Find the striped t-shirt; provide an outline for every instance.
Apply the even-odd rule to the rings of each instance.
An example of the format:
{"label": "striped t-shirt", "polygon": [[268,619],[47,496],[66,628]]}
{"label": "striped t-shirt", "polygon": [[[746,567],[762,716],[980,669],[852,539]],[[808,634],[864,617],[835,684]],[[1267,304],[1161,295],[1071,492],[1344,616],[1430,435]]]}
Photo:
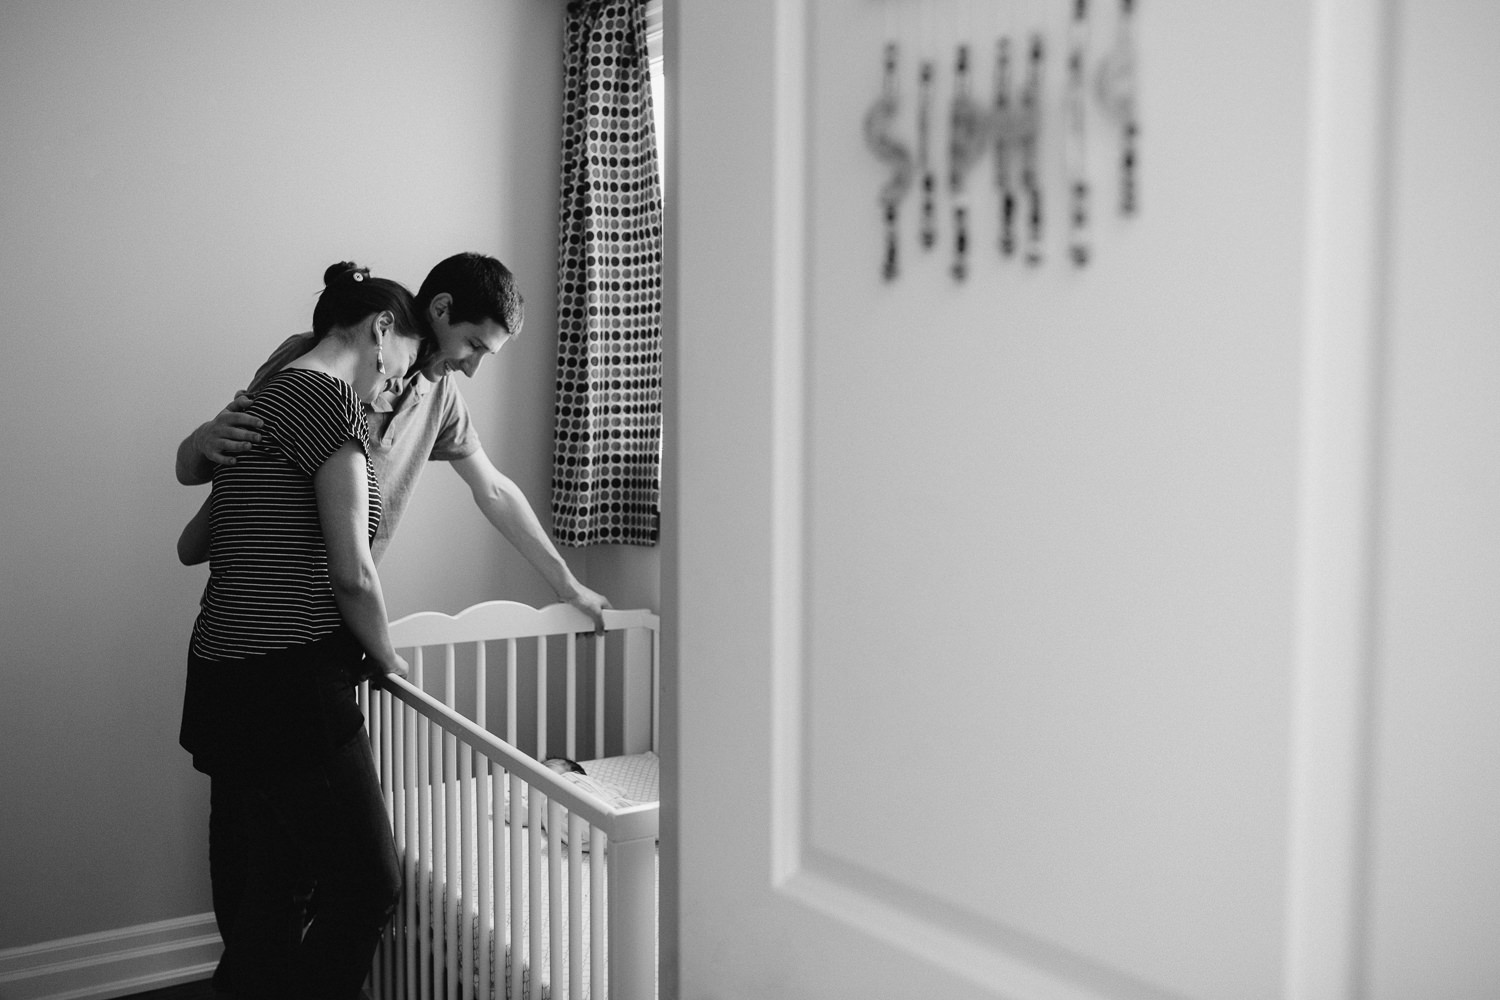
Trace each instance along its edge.
{"label": "striped t-shirt", "polygon": [[192,653],[208,661],[241,659],[310,643],[339,629],[343,622],[333,594],[313,478],[323,463],[349,440],[357,441],[365,451],[369,502],[369,536],[373,538],[383,512],[379,487],[369,460],[369,432],[360,402],[349,384],[324,372],[293,368],[276,373],[259,388],[248,412],[263,419],[262,440],[233,464],[215,469],[210,504],[210,573],[192,638]]}

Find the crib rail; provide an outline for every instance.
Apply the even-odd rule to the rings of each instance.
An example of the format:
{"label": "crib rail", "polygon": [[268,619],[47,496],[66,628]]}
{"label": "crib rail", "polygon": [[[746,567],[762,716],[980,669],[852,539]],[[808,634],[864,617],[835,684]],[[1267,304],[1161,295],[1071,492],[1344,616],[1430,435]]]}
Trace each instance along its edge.
{"label": "crib rail", "polygon": [[[378,769],[405,871],[403,898],[378,955],[371,981],[376,998],[416,1000],[541,997],[544,969],[552,998],[647,1000],[655,995],[655,873],[658,808],[655,804],[622,808],[595,799],[516,747],[516,643],[535,643],[538,757],[548,747],[547,636],[575,636],[592,629],[589,620],[564,604],[542,609],[491,601],[455,616],[422,614],[392,624],[393,640],[412,664],[411,680],[393,678],[361,692]],[[625,750],[654,749],[656,730],[656,618],[648,612],[607,612],[609,637],[636,645],[619,669],[642,670],[642,642],[649,672],[648,718],[624,722],[621,737]],[[595,651],[595,751],[605,747],[604,640],[568,638],[566,658],[567,756],[578,743],[577,647],[592,643]],[[489,731],[485,721],[489,668],[485,645],[499,641],[505,648],[507,740]],[[455,708],[455,649],[468,643],[475,649],[470,717]],[[442,699],[430,693],[425,660],[433,646],[439,651]]]}

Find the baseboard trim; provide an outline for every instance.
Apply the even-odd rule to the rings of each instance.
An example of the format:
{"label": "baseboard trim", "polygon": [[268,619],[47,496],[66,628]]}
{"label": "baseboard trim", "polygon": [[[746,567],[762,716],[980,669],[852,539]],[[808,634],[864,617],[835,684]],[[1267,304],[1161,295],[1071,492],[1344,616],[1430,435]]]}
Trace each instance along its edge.
{"label": "baseboard trim", "polygon": [[103,1000],[206,978],[212,974],[222,948],[212,912],[51,941],[0,951],[0,996],[7,1000]]}

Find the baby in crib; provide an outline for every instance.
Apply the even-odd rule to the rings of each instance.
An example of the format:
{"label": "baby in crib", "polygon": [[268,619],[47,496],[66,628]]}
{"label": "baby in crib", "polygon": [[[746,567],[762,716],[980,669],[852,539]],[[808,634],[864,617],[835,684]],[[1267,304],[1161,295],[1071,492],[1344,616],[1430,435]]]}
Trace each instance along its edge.
{"label": "baby in crib", "polygon": [[610,805],[620,807],[639,804],[625,796],[623,791],[609,783],[588,775],[584,767],[576,761],[563,757],[551,757],[544,760],[544,766],[558,774],[575,786]]}
{"label": "baby in crib", "polygon": [[608,804],[619,807],[637,804],[626,796],[623,791],[609,783],[590,776],[582,765],[576,761],[562,757],[553,757],[545,760],[544,765],[576,786]]}
{"label": "baby in crib", "polygon": [[[605,777],[612,772],[608,761],[599,761],[601,773],[591,776],[579,762],[563,757],[549,757],[542,762],[547,768],[592,797],[616,808],[626,808],[640,805],[646,801],[655,801],[655,795],[639,799],[630,797],[625,787],[616,785],[615,781]],[[519,809],[520,825],[527,825],[527,801],[529,789],[523,789]],[[581,843],[583,850],[588,850],[591,833],[585,829]],[[502,806],[505,811],[505,821],[508,825],[512,820],[509,810],[509,794],[507,790],[506,805]],[[564,823],[562,833],[563,843],[569,842],[568,824]],[[545,830],[547,826],[547,817],[542,815],[540,827]],[[637,789],[636,794],[643,794],[642,790]]]}
{"label": "baby in crib", "polygon": [[576,761],[561,757],[553,757],[545,760],[544,765],[560,775],[564,775],[572,773],[587,775],[585,769]]}
{"label": "baby in crib", "polygon": [[[545,766],[579,788],[608,804],[619,807],[638,804],[625,797],[619,790],[588,776],[584,768],[576,761],[563,757],[552,757],[542,761]],[[522,791],[519,809],[520,825],[528,825],[529,807],[529,787]],[[509,790],[506,791],[506,805],[501,806],[507,825],[513,821],[509,806]],[[541,818],[541,828],[546,830],[547,820],[545,814]],[[563,842],[568,842],[568,832],[564,823]],[[589,835],[585,833],[583,844],[586,850]]]}

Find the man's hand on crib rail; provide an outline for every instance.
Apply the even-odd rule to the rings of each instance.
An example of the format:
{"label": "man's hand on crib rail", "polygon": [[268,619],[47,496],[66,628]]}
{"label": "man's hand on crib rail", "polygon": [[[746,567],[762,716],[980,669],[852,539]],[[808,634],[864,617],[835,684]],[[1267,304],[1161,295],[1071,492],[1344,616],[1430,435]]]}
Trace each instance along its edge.
{"label": "man's hand on crib rail", "polygon": [[594,635],[603,635],[605,631],[603,611],[612,607],[610,602],[602,595],[584,586],[575,580],[570,587],[562,588],[558,593],[559,598],[589,616],[595,624]]}

